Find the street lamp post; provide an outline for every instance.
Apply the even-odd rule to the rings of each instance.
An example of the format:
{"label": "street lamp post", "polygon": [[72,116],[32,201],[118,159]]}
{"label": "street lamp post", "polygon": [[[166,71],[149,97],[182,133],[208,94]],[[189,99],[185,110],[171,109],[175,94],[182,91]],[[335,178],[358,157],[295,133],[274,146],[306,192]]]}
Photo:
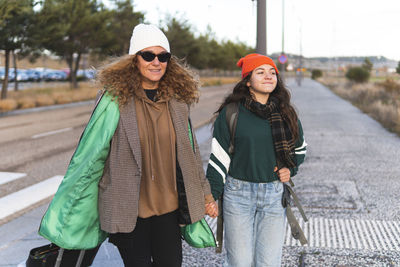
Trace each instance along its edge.
{"label": "street lamp post", "polygon": [[284,17],[285,11],[284,13],[285,9],[285,0],[282,0],[282,54],[284,54]]}
{"label": "street lamp post", "polygon": [[257,36],[256,53],[267,55],[267,37],[266,39],[267,34],[266,13],[266,0],[257,0]]}

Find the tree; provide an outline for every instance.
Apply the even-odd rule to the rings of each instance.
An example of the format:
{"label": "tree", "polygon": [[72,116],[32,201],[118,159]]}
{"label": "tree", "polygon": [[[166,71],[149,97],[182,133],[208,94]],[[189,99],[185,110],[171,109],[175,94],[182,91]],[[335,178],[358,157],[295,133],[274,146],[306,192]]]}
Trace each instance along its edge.
{"label": "tree", "polygon": [[43,48],[48,50],[66,61],[70,70],[70,82],[71,88],[77,88],[78,85],[76,76],[82,55],[90,53],[99,53],[105,49],[105,44],[110,45],[112,36],[108,30],[107,26],[110,20],[110,12],[104,8],[103,4],[98,4],[96,0],[45,0],[40,15],[40,23],[42,30],[42,44]]}
{"label": "tree", "polygon": [[116,8],[110,11],[111,20],[108,26],[108,31],[112,33],[113,37],[108,39],[112,42],[109,44],[105,44],[103,48],[104,54],[109,55],[114,55],[121,56],[127,54],[129,50],[129,41],[132,34],[133,28],[144,21],[144,14],[140,12],[134,12],[132,0],[113,0]]}
{"label": "tree", "polygon": [[314,81],[315,80],[323,76],[323,72],[319,69],[314,69],[313,68],[311,77]]}
{"label": "tree", "polygon": [[350,67],[346,74],[346,78],[347,78],[351,81],[358,83],[362,83],[367,82],[370,76],[370,74],[368,70],[362,67]]}
{"label": "tree", "polygon": [[396,73],[400,74],[400,62],[399,60],[398,65],[396,69]]}
{"label": "tree", "polygon": [[224,53],[225,53],[223,46],[214,39],[211,39],[208,45],[210,47],[210,51],[208,55],[204,56],[208,58],[208,66],[206,67],[213,69],[225,69],[226,66],[225,61],[225,57]]}
{"label": "tree", "polygon": [[14,51],[22,48],[24,43],[28,38],[29,27],[32,25],[32,19],[34,16],[33,8],[34,4],[34,0],[0,0],[0,49],[5,51],[5,76],[2,84],[1,99],[7,98],[7,94],[10,60],[10,54]]}
{"label": "tree", "polygon": [[169,41],[171,53],[179,58],[185,58],[188,63],[194,66],[196,65],[195,60],[195,55],[199,54],[200,50],[199,46],[193,33],[192,34],[191,26],[185,18],[178,19],[169,15],[167,15],[165,23],[166,23],[166,27],[162,29]]}
{"label": "tree", "polygon": [[221,43],[215,40],[214,35],[209,25],[206,33],[196,38],[193,32],[191,26],[186,19],[167,16],[166,19],[166,25],[163,30],[169,41],[172,53],[179,58],[185,58],[188,63],[192,66],[199,69],[211,68],[216,69],[223,69],[227,70],[237,69],[236,63],[239,58],[244,56],[249,53],[254,51],[254,48],[249,47],[242,42],[235,43],[229,40]]}
{"label": "tree", "polygon": [[238,60],[239,59],[249,53],[254,52],[254,49],[249,47],[245,44],[241,42],[235,43],[233,41],[227,40],[229,41],[223,41],[221,45],[221,51],[223,58],[223,66],[220,67],[220,69],[231,70],[238,70],[238,68],[236,64]]}
{"label": "tree", "polygon": [[373,67],[373,65],[371,61],[370,62],[369,58],[365,58],[364,63],[363,62],[362,67],[368,71],[369,72],[371,72]]}

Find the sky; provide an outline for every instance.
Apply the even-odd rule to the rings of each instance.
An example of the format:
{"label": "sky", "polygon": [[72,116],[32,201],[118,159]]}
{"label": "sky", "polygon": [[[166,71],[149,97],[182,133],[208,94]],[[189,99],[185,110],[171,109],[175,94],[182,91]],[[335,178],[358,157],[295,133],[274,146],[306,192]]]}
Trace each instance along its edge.
{"label": "sky", "polygon": [[[284,45],[283,49],[286,53],[301,54],[306,57],[313,57],[324,56],[328,57],[347,56],[383,56],[400,62],[400,0],[267,0],[267,53],[269,54],[282,51],[282,5],[284,1]],[[256,47],[257,1],[246,0],[133,0],[134,10],[145,13],[146,22],[158,25],[168,14],[187,20],[196,34],[206,33],[209,24],[216,39],[220,41],[224,40],[241,41],[252,47]]]}

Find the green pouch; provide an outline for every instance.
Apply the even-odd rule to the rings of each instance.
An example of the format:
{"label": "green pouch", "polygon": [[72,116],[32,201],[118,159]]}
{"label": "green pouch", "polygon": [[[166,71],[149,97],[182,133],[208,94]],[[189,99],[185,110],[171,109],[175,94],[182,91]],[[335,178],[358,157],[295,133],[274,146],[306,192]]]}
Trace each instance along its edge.
{"label": "green pouch", "polygon": [[183,239],[191,246],[197,248],[216,247],[216,242],[212,231],[210,227],[204,218],[194,223],[181,227],[181,234]]}

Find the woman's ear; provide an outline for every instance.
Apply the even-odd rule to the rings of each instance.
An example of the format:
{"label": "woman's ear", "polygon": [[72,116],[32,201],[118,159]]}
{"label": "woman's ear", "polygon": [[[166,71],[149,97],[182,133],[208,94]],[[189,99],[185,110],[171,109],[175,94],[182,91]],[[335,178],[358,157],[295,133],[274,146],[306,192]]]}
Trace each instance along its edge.
{"label": "woman's ear", "polygon": [[247,83],[246,81],[246,86],[249,87],[251,86],[251,84],[249,80]]}

